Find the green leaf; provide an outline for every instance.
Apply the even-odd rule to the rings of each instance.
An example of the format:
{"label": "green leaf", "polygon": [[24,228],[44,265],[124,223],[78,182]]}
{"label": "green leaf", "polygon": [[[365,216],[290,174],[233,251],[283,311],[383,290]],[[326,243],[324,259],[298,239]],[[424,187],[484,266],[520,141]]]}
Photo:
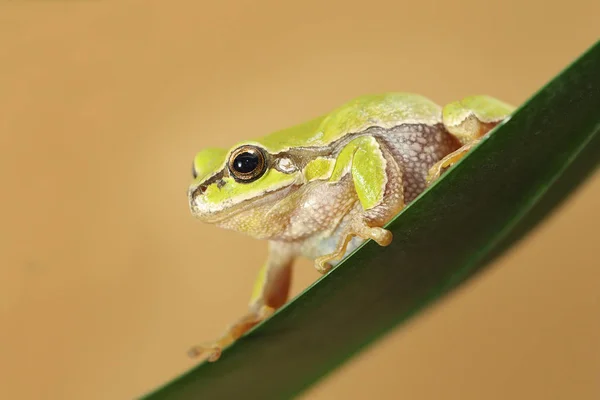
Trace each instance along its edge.
{"label": "green leaf", "polygon": [[202,364],[146,397],[150,400],[163,399],[278,399],[294,397],[364,348],[487,265],[542,220],[598,166],[600,159],[600,46],[599,42],[514,113],[511,118],[395,218],[388,226],[394,232],[394,241],[385,249],[369,241],[336,268],[313,285],[273,316],[225,351],[218,362]]}

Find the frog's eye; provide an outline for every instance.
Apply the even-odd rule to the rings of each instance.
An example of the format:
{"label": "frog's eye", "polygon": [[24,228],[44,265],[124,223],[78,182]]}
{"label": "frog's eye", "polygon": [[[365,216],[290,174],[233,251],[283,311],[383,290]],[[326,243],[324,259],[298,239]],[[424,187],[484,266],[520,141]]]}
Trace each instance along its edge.
{"label": "frog's eye", "polygon": [[260,148],[254,146],[246,145],[240,147],[233,151],[229,159],[228,166],[229,170],[236,180],[242,182],[250,182],[255,180],[262,176],[266,170],[266,162],[264,154]]}

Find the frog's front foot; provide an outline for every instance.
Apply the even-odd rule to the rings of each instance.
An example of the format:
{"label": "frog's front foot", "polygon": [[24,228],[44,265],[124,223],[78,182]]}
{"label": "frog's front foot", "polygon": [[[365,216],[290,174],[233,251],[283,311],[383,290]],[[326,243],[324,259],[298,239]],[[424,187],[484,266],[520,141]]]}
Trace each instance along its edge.
{"label": "frog's front foot", "polygon": [[389,245],[393,239],[393,235],[389,230],[379,227],[370,227],[362,222],[355,223],[349,233],[347,233],[339,243],[335,251],[329,254],[319,257],[315,259],[315,268],[322,274],[329,272],[332,268],[328,261],[330,261],[342,258],[346,253],[348,245],[353,236],[357,236],[365,240],[370,239],[374,240],[375,242],[384,247]]}
{"label": "frog's front foot", "polygon": [[476,145],[480,142],[480,139],[474,139],[472,142],[447,155],[429,169],[428,174],[426,180],[426,185],[429,186],[441,176],[442,172],[451,167],[459,161]]}

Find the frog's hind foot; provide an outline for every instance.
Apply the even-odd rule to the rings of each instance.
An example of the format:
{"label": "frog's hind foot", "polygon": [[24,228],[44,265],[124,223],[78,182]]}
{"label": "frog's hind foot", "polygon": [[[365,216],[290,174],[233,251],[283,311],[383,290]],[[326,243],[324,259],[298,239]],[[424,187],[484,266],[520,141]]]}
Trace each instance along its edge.
{"label": "frog's hind foot", "polygon": [[444,171],[452,166],[462,159],[472,148],[480,142],[480,139],[477,139],[468,144],[463,146],[457,150],[449,154],[444,157],[430,168],[426,180],[426,185],[429,186],[439,178]]}
{"label": "frog's hind foot", "polygon": [[210,362],[216,361],[221,357],[222,347],[215,345],[201,346],[203,345],[198,345],[191,347],[188,351],[188,356],[191,358],[199,358],[206,355],[206,359]]}
{"label": "frog's hind foot", "polygon": [[229,327],[225,333],[218,339],[210,344],[202,345],[197,345],[190,348],[187,353],[190,358],[206,357],[209,362],[217,361],[220,357],[223,349],[234,342],[256,325],[266,319],[274,312],[273,308],[266,306],[262,306],[259,311],[252,311],[242,317],[235,323]]}

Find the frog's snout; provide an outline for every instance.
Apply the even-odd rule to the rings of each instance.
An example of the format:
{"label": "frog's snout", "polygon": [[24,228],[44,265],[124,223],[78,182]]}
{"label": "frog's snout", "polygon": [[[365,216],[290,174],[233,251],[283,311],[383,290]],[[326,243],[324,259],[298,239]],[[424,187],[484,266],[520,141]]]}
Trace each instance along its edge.
{"label": "frog's snout", "polygon": [[202,196],[205,192],[208,186],[201,184],[199,185],[190,187],[188,191],[188,197],[192,200],[197,197]]}
{"label": "frog's snout", "polygon": [[200,184],[201,185],[194,185],[188,188],[188,198],[189,206],[192,212],[192,213],[196,214],[198,211],[200,199],[205,192],[208,186]]}

